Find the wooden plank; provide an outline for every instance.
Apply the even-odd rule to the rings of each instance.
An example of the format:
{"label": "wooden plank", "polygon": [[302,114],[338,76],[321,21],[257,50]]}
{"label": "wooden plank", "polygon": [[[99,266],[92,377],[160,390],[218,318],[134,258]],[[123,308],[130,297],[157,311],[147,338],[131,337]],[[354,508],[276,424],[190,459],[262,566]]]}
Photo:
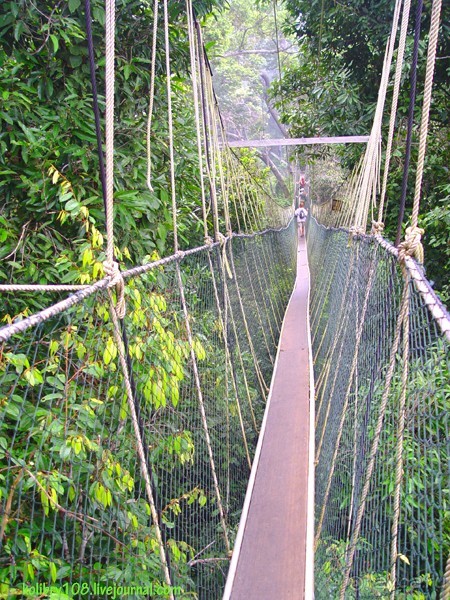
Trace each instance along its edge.
{"label": "wooden plank", "polygon": [[275,147],[297,145],[333,144],[360,143],[367,143],[369,139],[369,136],[341,136],[337,137],[325,137],[303,138],[292,138],[270,139],[248,140],[230,141],[226,144],[230,147]]}
{"label": "wooden plank", "polygon": [[302,237],[299,245],[296,287],[291,297],[284,321],[270,393],[234,550],[223,600],[301,600],[305,598],[308,489],[310,438],[310,356],[309,331],[307,327],[309,279],[305,241]]}

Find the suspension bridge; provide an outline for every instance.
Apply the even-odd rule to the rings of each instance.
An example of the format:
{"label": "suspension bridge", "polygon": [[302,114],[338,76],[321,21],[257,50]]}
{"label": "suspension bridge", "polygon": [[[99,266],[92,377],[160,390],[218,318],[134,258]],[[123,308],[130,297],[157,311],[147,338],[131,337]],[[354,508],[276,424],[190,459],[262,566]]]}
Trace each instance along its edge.
{"label": "suspension bridge", "polygon": [[[187,29],[191,63],[192,103],[196,129],[204,245],[182,247],[179,233],[167,1],[163,2],[168,134],[174,253],[124,270],[118,263],[114,234],[114,113],[115,9],[113,0],[106,0],[105,233],[104,277],[89,286],[0,284],[5,305],[11,294],[39,298],[47,307],[29,316],[13,318],[0,331],[0,596],[59,599],[124,597],[133,598],[267,599],[450,598],[448,498],[448,391],[450,318],[423,273],[418,217],[440,2],[433,2],[414,206],[406,238],[397,248],[382,237],[388,172],[409,4],[397,1],[372,131],[363,141],[366,145],[360,164],[350,180],[343,209],[339,213],[311,203],[306,238],[298,238],[292,205],[279,205],[268,190],[254,186],[251,175],[226,141],[191,0],[187,0]],[[382,180],[380,176],[382,120],[394,49],[397,53],[393,100]],[[154,88],[151,84],[147,126],[148,186],[154,181],[151,159]],[[158,2],[154,4],[153,54],[155,58]],[[100,121],[96,122],[101,159],[102,142]]]}

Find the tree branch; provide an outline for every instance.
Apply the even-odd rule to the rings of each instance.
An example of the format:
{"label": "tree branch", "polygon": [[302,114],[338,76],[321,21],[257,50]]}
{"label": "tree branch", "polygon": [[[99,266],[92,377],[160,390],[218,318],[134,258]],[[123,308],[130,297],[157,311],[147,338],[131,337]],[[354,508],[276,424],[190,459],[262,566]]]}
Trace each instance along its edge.
{"label": "tree branch", "polygon": [[263,83],[263,94],[264,100],[266,104],[270,114],[284,137],[290,137],[286,128],[281,122],[279,118],[278,114],[275,109],[271,106],[268,95],[267,90],[270,84],[269,79],[266,73],[261,73],[260,76]]}
{"label": "tree branch", "polygon": [[268,154],[264,153],[258,153],[258,155],[263,162],[268,166],[275,177],[282,190],[284,196],[287,198],[290,196],[289,190],[281,173],[277,167],[274,163],[270,158]]}

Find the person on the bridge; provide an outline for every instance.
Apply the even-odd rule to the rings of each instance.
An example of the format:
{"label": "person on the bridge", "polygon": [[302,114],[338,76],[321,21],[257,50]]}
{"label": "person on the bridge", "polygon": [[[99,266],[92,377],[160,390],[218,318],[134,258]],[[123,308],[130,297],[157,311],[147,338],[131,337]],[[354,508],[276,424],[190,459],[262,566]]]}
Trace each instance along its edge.
{"label": "person on the bridge", "polygon": [[305,233],[305,224],[308,213],[307,209],[305,207],[305,203],[301,200],[298,207],[295,211],[295,215],[297,219],[298,227],[298,233],[299,237],[304,237]]}

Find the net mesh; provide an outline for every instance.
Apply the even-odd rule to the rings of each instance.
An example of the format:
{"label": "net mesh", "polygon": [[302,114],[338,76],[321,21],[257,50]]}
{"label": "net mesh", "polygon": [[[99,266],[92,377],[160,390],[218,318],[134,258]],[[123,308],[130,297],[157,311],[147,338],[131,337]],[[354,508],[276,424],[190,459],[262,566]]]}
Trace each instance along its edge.
{"label": "net mesh", "polygon": [[[403,461],[401,483],[396,562],[397,575],[395,584],[391,578],[395,480],[399,435],[402,357],[399,349],[375,457],[374,467],[369,479],[368,467],[373,449],[404,282],[396,257],[373,238],[366,236],[351,237],[347,231],[326,228],[311,219],[308,243],[311,274],[311,322],[316,392],[316,525],[315,590],[316,598],[387,598],[440,598],[446,561],[450,550],[450,535],[448,515],[449,395],[449,365],[448,342],[414,283],[410,282],[409,323],[409,374],[406,391],[405,424],[401,453]],[[353,560],[349,563],[349,551],[366,480],[369,486]],[[350,568],[350,579],[343,596],[343,580],[346,563]]]}
{"label": "net mesh", "polygon": [[[125,295],[127,308],[122,330],[132,393],[175,598],[199,597],[207,600],[220,597],[228,567],[227,539],[233,545],[260,424],[282,319],[295,276],[296,238],[293,222],[289,227],[252,236],[237,236],[223,246],[215,245],[126,279]],[[167,595],[156,533],[144,482],[111,319],[108,292],[100,289],[76,302],[73,306],[11,337],[9,327],[1,328],[0,365],[0,591],[3,598],[27,596],[47,598],[106,598],[114,592],[130,598]],[[181,273],[196,364],[191,356],[177,270]],[[206,426],[202,418],[195,368],[198,372]],[[219,498],[224,512],[225,532],[220,517]],[[213,467],[217,475],[218,491],[214,486]]]}

